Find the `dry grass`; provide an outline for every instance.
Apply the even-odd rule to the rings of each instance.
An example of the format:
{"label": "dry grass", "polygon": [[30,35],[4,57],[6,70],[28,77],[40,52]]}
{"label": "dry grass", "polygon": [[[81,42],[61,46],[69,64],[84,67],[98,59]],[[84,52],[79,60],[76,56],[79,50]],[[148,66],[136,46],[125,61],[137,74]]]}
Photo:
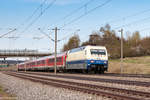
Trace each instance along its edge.
{"label": "dry grass", "polygon": [[[123,73],[136,74],[150,74],[150,56],[146,56],[142,57],[137,57],[125,58],[123,61]],[[110,60],[109,63],[109,67],[108,72],[113,73],[120,73],[120,67],[121,65],[120,60]]]}
{"label": "dry grass", "polygon": [[0,96],[3,96],[1,97],[0,98],[0,99],[5,100],[11,100],[9,99],[13,100],[16,100],[15,96],[9,94],[5,92],[3,88],[0,86]]}
{"label": "dry grass", "polygon": [[17,66],[12,66],[8,67],[4,67],[0,68],[0,71],[17,71]]}

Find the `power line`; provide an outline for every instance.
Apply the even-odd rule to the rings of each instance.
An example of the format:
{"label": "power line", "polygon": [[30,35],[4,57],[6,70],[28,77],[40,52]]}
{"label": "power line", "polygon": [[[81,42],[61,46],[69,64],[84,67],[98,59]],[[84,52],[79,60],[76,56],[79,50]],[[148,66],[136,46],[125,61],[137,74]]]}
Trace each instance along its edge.
{"label": "power line", "polygon": [[50,40],[54,42],[55,40],[42,30],[39,28],[37,29],[43,34],[50,39],[52,39]]}
{"label": "power line", "polygon": [[57,1],[55,0],[53,0],[41,13],[29,24],[28,25],[23,31],[22,33],[24,33],[26,31],[38,20],[46,11],[48,9]]}
{"label": "power line", "polygon": [[17,38],[21,38],[20,37],[11,36],[7,37],[3,37],[8,39],[12,39],[16,40]]}
{"label": "power line", "polygon": [[15,28],[0,28],[0,30],[13,30]]}
{"label": "power line", "polygon": [[95,0],[90,0],[87,2],[82,6],[69,13],[69,14],[62,18],[62,20],[67,18],[76,13],[83,8],[88,5]]}
{"label": "power line", "polygon": [[121,18],[119,19],[109,21],[108,23],[119,22],[119,21],[127,19],[133,17],[137,16],[150,11],[150,9],[148,9],[138,12],[135,13]]}
{"label": "power line", "polygon": [[23,25],[27,22],[31,20],[36,13],[36,11],[37,13],[39,9],[45,4],[47,0],[45,0],[40,4],[41,5],[37,7],[33,12],[21,25]]}
{"label": "power line", "polygon": [[76,31],[71,34],[69,34],[61,39],[57,41],[61,41],[64,40],[72,35],[78,33],[76,32],[80,31],[80,29],[77,29]]}
{"label": "power line", "polygon": [[62,22],[63,21],[74,14],[81,10],[83,8],[88,6],[86,5],[88,5],[95,0],[90,0],[78,8],[67,14],[67,15],[60,19],[60,21],[55,22],[55,24],[59,22]]}
{"label": "power line", "polygon": [[38,40],[45,38],[43,37],[33,37],[33,39]]}
{"label": "power line", "polygon": [[[20,26],[21,27],[26,23],[32,19],[33,17],[41,7],[45,4],[47,0],[45,0],[39,5],[41,6],[38,6],[28,18],[23,22],[22,22],[18,28],[18,30]],[[24,33],[26,29],[22,32],[23,33]],[[41,10],[41,12],[42,12],[42,11]]]}
{"label": "power line", "polygon": [[0,38],[2,38],[7,35],[17,30],[18,29],[14,29],[0,36]]}
{"label": "power line", "polygon": [[148,17],[138,20],[135,21],[127,24],[125,24],[121,26],[115,28],[115,29],[119,29],[123,27],[129,26],[136,23],[146,20],[150,19],[150,17]]}
{"label": "power line", "polygon": [[149,27],[147,28],[145,28],[138,31],[142,32],[140,31],[150,30],[150,27]]}
{"label": "power line", "polygon": [[59,28],[62,28],[80,19],[90,13],[101,7],[105,6],[107,4],[113,0],[107,0],[107,1],[102,4],[101,4],[98,6],[92,9],[91,9],[85,13],[78,17],[74,19],[66,24],[65,24],[61,27]]}

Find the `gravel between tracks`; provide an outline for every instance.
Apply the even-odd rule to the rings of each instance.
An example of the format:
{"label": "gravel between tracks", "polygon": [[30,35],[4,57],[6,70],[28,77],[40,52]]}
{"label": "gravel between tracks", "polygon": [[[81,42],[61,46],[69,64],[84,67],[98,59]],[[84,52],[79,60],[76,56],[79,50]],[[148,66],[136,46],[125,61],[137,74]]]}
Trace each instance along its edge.
{"label": "gravel between tracks", "polygon": [[[150,92],[150,88],[148,87],[137,86],[131,85],[126,85],[113,83],[101,82],[88,81],[84,80],[78,80],[72,79],[62,78],[58,78],[57,76],[57,80],[62,80],[74,82],[82,83],[91,84],[105,86],[109,87],[113,87],[125,89],[133,90],[146,92]],[[51,79],[56,79],[56,77],[44,76],[39,76],[39,74],[38,77],[50,78]],[[29,75],[36,76],[37,76],[37,75],[33,75],[31,74]],[[133,79],[134,81],[134,78]]]}
{"label": "gravel between tracks", "polygon": [[[62,73],[57,73],[58,75],[67,76],[74,76],[81,77],[79,76],[83,77],[96,78],[100,78],[111,79],[124,80],[136,81],[145,82],[150,82],[150,78],[144,78],[130,77],[120,77],[122,76],[118,77],[114,76],[109,76],[108,74],[108,77],[106,72],[106,77],[104,73],[104,75],[96,75],[92,74],[94,75],[90,74],[92,75],[77,74],[70,74],[64,73],[66,74]],[[53,76],[53,73],[39,72],[37,73],[46,74],[52,74]],[[34,72],[32,73],[36,73],[38,72]]]}
{"label": "gravel between tracks", "polygon": [[92,75],[91,73],[91,75],[77,74],[61,74],[59,75],[64,75],[68,76],[72,75],[73,76],[77,76],[81,77],[79,76],[85,77],[96,78],[100,78],[111,79],[124,80],[137,81],[144,82],[142,81],[146,82],[150,82],[150,78],[144,78],[130,77],[123,77],[119,76],[121,77],[117,76],[119,77],[113,76],[109,76],[108,74],[108,77],[106,72],[106,77],[104,73],[104,75]]}
{"label": "gravel between tracks", "polygon": [[71,91],[66,89],[61,88],[57,88],[46,85],[44,85],[39,83],[31,82],[32,81],[25,80],[11,76],[0,73],[0,85],[4,87],[6,92],[13,94],[15,94],[17,96],[17,100],[110,100],[110,99],[103,97],[91,95],[75,91]]}

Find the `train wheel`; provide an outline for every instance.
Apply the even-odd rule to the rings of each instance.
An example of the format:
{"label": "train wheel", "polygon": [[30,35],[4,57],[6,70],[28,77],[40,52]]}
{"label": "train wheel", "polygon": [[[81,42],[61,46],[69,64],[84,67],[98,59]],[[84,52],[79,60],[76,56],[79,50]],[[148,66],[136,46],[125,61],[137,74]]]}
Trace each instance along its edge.
{"label": "train wheel", "polygon": [[104,74],[104,68],[102,67],[100,67],[99,72],[99,74]]}
{"label": "train wheel", "polygon": [[98,69],[97,65],[94,69],[94,73],[96,74],[98,70]]}
{"label": "train wheel", "polygon": [[89,73],[89,69],[86,69],[86,73],[88,74]]}

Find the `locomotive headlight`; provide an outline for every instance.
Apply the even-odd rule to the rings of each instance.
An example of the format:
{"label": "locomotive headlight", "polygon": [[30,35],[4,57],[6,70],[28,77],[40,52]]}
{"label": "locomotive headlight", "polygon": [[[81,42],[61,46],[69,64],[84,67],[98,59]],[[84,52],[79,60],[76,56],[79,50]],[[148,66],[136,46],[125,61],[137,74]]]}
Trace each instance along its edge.
{"label": "locomotive headlight", "polygon": [[94,63],[94,61],[91,61],[91,63]]}
{"label": "locomotive headlight", "polygon": [[104,61],[105,64],[108,62]]}

